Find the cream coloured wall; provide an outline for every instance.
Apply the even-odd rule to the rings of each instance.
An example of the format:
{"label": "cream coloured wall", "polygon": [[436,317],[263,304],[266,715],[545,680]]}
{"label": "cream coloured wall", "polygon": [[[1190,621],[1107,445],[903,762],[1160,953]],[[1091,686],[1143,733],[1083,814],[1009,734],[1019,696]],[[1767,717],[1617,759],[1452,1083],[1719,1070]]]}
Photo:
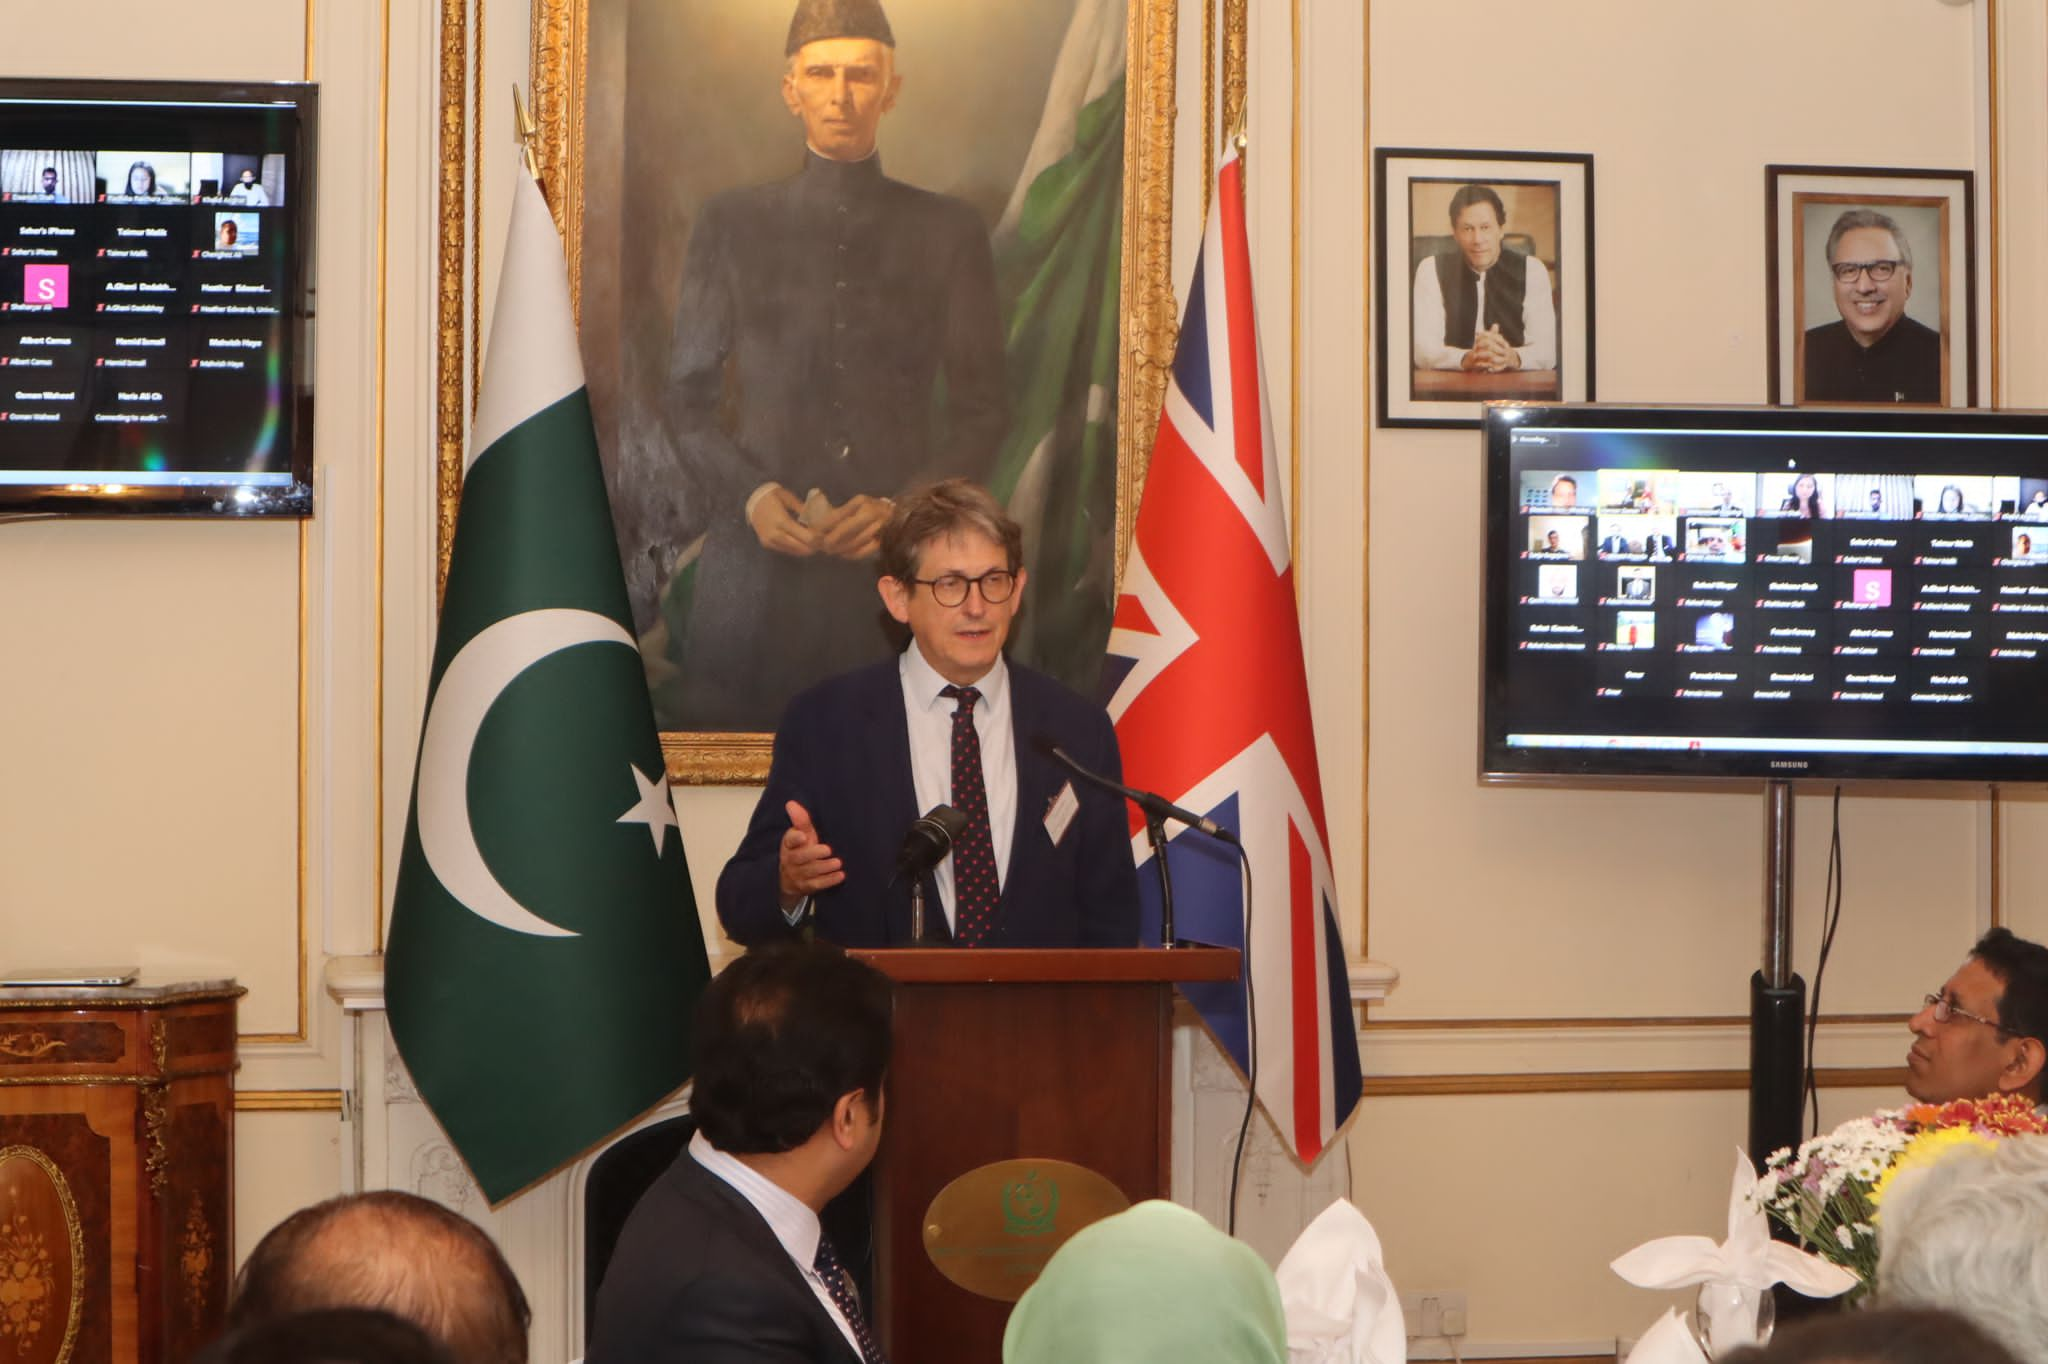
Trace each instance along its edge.
{"label": "cream coloured wall", "polygon": [[286,1212],[341,1188],[338,1019],[319,982],[327,954],[373,948],[379,919],[379,669],[387,627],[380,557],[388,526],[432,513],[416,491],[390,485],[388,451],[418,446],[430,426],[420,402],[432,342],[419,281],[430,275],[432,180],[422,153],[433,107],[431,0],[314,0],[253,7],[225,26],[206,5],[108,0],[42,26],[9,60],[12,74],[320,81],[315,285],[316,516],[303,526],[64,521],[0,526],[0,705],[12,718],[0,794],[0,950],[11,961],[133,960],[158,973],[234,976],[247,985],[237,1103],[237,1254]]}
{"label": "cream coloured wall", "polygon": [[[1471,433],[1370,430],[1370,495],[1372,599],[1369,826],[1365,936],[1372,956],[1400,967],[1402,981],[1362,1034],[1370,1097],[1351,1138],[1355,1199],[1380,1228],[1395,1279],[1408,1291],[1466,1291],[1472,1325],[1464,1356],[1589,1352],[1644,1328],[1664,1304],[1615,1280],[1605,1261],[1649,1235],[1719,1229],[1732,1150],[1747,1130],[1741,1089],[1685,1090],[1687,1083],[1743,1084],[1748,976],[1760,952],[1763,812],[1757,790],[1614,792],[1480,785],[1476,780],[1479,450]],[[1763,166],[1769,162],[1974,168],[1987,211],[1982,34],[1988,7],[1917,0],[1789,6],[1746,0],[1703,9],[1617,3],[1466,6],[1454,21],[1425,0],[1368,0],[1370,94],[1361,100],[1354,56],[1304,67],[1309,123],[1366,118],[1371,145],[1592,152],[1596,163],[1598,396],[1609,401],[1758,402],[1765,400]],[[1826,983],[1827,1012],[1898,1018],[1957,961],[1997,907],[2022,933],[2042,928],[2035,874],[2011,853],[2041,807],[1976,791],[1855,793],[1842,804],[1848,909]],[[1796,966],[1812,978],[1826,862],[1828,801],[1815,791],[1798,799]],[[1899,1064],[1907,1037],[1900,1021],[1824,1027],[1820,1064],[1874,1070]],[[1461,83],[1454,54],[1512,33],[1513,77]],[[1873,91],[1867,68],[1841,60],[1843,34],[1861,32],[1912,61]],[[2000,5],[2006,77],[2039,46],[2030,19]],[[1827,1091],[1828,1120],[1901,1097],[1881,1087]]]}
{"label": "cream coloured wall", "polygon": [[[1733,0],[1706,12],[1602,0],[1466,9],[1461,33],[1511,32],[1530,79],[1459,99],[1443,79],[1446,20],[1428,0],[1259,0],[1251,6],[1251,224],[1275,423],[1295,484],[1307,648],[1347,937],[1404,975],[1362,1038],[1373,1091],[1350,1136],[1355,1198],[1379,1226],[1401,1285],[1470,1295],[1468,1356],[1574,1348],[1638,1331],[1662,1305],[1607,1275],[1606,1258],[1647,1235],[1715,1228],[1744,1107],[1739,1089],[1683,1090],[1671,1072],[1741,1070],[1746,979],[1758,953],[1761,817],[1755,792],[1642,794],[1482,788],[1474,780],[1478,458],[1470,435],[1368,427],[1366,174],[1371,144],[1590,151],[1597,163],[1600,395],[1613,399],[1754,402],[1763,398],[1761,165],[1772,161],[1975,167],[1985,196],[1993,107],[2009,220],[2039,223],[2043,21],[2006,3],[1991,34],[2002,84],[1991,99],[1984,6],[1925,0]],[[0,706],[21,717],[0,789],[0,915],[8,957],[125,957],[247,981],[245,1056],[237,1219],[240,1250],[289,1209],[338,1189],[335,1019],[318,981],[325,956],[373,949],[396,863],[432,629],[437,0],[319,0],[255,7],[224,31],[192,3],[103,3],[15,59],[26,73],[320,79],[322,102],[318,382],[321,513],[307,528],[66,523],[0,527]],[[2048,803],[1964,792],[1941,798],[1856,794],[1843,806],[1851,915],[1829,976],[1830,1012],[1894,1015],[1952,963],[1997,903],[2020,932],[2048,933],[2038,844]],[[528,0],[481,4],[483,333],[507,200],[504,86],[526,75]],[[699,787],[678,793],[701,911],[712,937],[710,886],[755,793]],[[1185,6],[1175,276],[1183,277],[1199,224],[1199,8]],[[1800,799],[1798,960],[1809,975],[1824,866],[1826,802]],[[1998,361],[2008,401],[2042,401],[2038,309],[2006,309]],[[1897,1062],[1903,1030],[1877,1022],[1829,1028],[1822,1063],[1874,1069]],[[1878,25],[1913,75],[1873,102],[1838,35]],[[2037,266],[2007,249],[2003,293],[2038,298]],[[1835,1089],[1824,1106],[1839,1116],[1894,1097],[1884,1089]],[[1516,1019],[1620,1019],[1622,1027],[1516,1023]],[[214,608],[194,623],[172,623],[179,600]],[[1494,1092],[1590,1083],[1607,1092]]]}

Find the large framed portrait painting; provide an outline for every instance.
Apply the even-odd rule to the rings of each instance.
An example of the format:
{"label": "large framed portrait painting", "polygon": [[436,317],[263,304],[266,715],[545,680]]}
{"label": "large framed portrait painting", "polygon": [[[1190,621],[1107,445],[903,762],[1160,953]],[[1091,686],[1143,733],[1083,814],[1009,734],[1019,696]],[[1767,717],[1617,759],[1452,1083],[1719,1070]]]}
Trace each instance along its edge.
{"label": "large framed portrait painting", "polygon": [[542,0],[565,14],[559,50],[543,15],[534,55],[542,135],[559,149],[548,187],[569,237],[585,358],[634,620],[673,776],[682,781],[755,781],[765,772],[770,731],[796,691],[901,646],[876,591],[876,541],[894,499],[928,481],[960,475],[989,485],[1024,528],[1028,585],[1011,653],[1085,691],[1094,689],[1109,626],[1121,533],[1135,503],[1135,457],[1155,419],[1174,324],[1167,267],[1173,0],[1032,0],[1009,6],[939,0]]}

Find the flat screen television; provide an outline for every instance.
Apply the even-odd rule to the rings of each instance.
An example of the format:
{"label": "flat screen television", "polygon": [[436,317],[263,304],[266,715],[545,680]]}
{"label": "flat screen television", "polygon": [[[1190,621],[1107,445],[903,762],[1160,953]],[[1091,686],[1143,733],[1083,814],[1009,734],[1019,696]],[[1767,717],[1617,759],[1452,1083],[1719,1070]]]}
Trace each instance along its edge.
{"label": "flat screen television", "polygon": [[1496,405],[1486,408],[1482,764],[1485,776],[2037,780],[2048,776],[2048,414],[1833,408],[1704,408]]}
{"label": "flat screen television", "polygon": [[316,92],[311,85],[0,79],[0,513],[307,516],[313,508],[307,296]]}

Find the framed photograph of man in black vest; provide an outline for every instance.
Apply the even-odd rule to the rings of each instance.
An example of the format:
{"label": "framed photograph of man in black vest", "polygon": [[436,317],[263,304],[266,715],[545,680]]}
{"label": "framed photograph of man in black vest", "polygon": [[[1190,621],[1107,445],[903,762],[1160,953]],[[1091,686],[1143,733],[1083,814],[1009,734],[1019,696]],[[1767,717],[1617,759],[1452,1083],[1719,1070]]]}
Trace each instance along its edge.
{"label": "framed photograph of man in black vest", "polygon": [[1593,166],[1590,154],[1381,148],[1375,155],[1377,419],[1379,426],[1477,426],[1481,404],[1489,400],[1586,401],[1594,399]]}
{"label": "framed photograph of man in black vest", "polygon": [[1156,428],[1176,319],[1169,260],[1176,24],[1172,0],[1041,0],[1015,7],[936,0],[538,0],[533,79],[548,193],[566,227],[584,359],[635,626],[673,779],[698,783],[761,781],[783,707],[804,687],[898,649],[875,586],[874,545],[895,497],[947,476],[986,484],[1024,526],[1032,604],[1012,632],[1011,656],[1090,690],[1099,671],[1141,467]]}
{"label": "framed photograph of man in black vest", "polygon": [[1970,171],[1773,165],[1766,166],[1768,401],[1793,405],[1899,405],[1961,407],[1984,405],[1975,361],[1977,324],[1973,177]]}

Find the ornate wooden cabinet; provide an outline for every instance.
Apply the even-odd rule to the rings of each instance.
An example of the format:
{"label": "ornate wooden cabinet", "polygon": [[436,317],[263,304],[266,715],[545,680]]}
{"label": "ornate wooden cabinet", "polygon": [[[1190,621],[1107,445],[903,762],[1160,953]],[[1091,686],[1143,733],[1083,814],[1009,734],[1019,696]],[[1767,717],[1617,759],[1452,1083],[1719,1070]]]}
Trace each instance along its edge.
{"label": "ornate wooden cabinet", "polygon": [[232,1075],[236,1065],[236,1000],[245,992],[229,980],[107,989],[0,989],[0,1364],[181,1364],[219,1332],[232,1268]]}

